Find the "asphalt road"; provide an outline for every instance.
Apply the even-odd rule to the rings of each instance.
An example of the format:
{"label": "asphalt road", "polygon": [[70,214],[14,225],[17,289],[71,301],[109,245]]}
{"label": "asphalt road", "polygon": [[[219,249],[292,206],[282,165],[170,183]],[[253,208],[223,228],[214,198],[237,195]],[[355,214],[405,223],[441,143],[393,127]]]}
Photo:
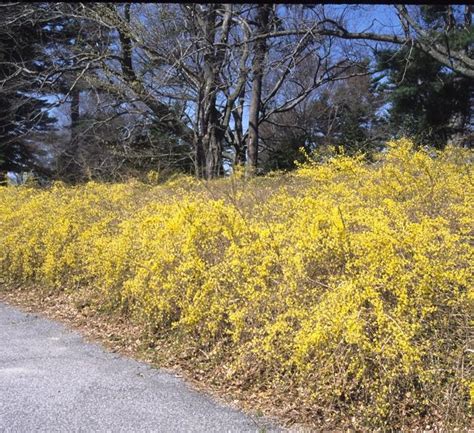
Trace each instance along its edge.
{"label": "asphalt road", "polygon": [[168,432],[248,432],[277,431],[260,418],[253,419],[239,411],[220,405],[207,396],[192,390],[179,378],[136,361],[106,351],[97,345],[84,342],[80,335],[67,329],[60,324],[19,311],[0,303],[0,432]]}

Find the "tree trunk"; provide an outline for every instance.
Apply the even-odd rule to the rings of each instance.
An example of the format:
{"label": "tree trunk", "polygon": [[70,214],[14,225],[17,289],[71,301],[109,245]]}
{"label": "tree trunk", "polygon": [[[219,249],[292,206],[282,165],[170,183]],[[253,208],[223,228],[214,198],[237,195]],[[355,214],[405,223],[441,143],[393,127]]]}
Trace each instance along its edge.
{"label": "tree trunk", "polygon": [[216,95],[217,89],[215,85],[215,75],[213,70],[209,64],[205,69],[205,78],[206,84],[202,102],[203,108],[201,123],[202,125],[202,135],[201,142],[204,153],[204,165],[199,171],[203,172],[205,178],[210,179],[214,178],[220,175],[220,168],[222,164],[222,138],[219,133],[218,126],[218,118],[216,106]]}
{"label": "tree trunk", "polygon": [[80,104],[80,91],[76,85],[70,93],[70,139],[68,144],[60,161],[59,166],[60,172],[62,176],[71,180],[77,180],[81,173],[81,170],[78,162],[79,138],[79,120],[80,112],[79,114]]}
{"label": "tree trunk", "polygon": [[[218,75],[223,59],[222,53],[215,48],[217,5],[210,4],[206,7],[198,8],[196,16],[199,29],[200,40],[198,46],[203,49],[203,87],[199,95],[198,108],[198,132],[199,138],[195,141],[203,148],[196,148],[196,154],[197,174],[208,179],[214,178],[222,174],[222,149],[223,135],[220,128],[218,112],[216,107],[218,86]],[[228,28],[224,28],[223,32],[228,34]]]}
{"label": "tree trunk", "polygon": [[246,152],[244,136],[243,127],[243,108],[245,100],[245,86],[242,87],[239,97],[238,104],[233,113],[234,122],[235,126],[234,143],[235,153],[234,166],[244,166],[246,161]]}
{"label": "tree trunk", "polygon": [[[71,106],[70,110],[71,130],[71,136],[74,138],[77,133],[77,125],[79,120],[80,98],[80,92],[76,86],[71,93]],[[75,140],[71,139],[72,144]]]}
{"label": "tree trunk", "polygon": [[[249,113],[248,157],[247,175],[252,176],[256,174],[258,159],[259,124],[258,124],[260,111],[263,75],[264,69],[264,62],[267,49],[266,39],[263,38],[256,41],[254,49],[255,51],[252,68],[253,77],[252,80],[252,89]],[[258,24],[257,33],[258,35],[267,33],[270,14],[272,7],[270,4],[263,4],[258,7],[256,21]]]}
{"label": "tree trunk", "polygon": [[222,140],[220,136],[219,132],[216,125],[210,126],[209,135],[207,138],[207,143],[206,168],[206,179],[212,179],[222,175]]}
{"label": "tree trunk", "polygon": [[[474,79],[469,78],[469,102],[467,119],[466,126],[466,135],[465,146],[470,148],[474,148]],[[472,22],[472,13],[473,9],[472,5],[465,5],[465,28],[471,30]],[[466,51],[468,56],[472,56],[474,52],[474,44],[471,42],[467,47]]]}
{"label": "tree trunk", "polygon": [[196,177],[201,178],[205,177],[205,172],[204,167],[206,167],[206,157],[203,143],[202,139],[203,138],[196,134],[194,142],[195,157],[194,161],[195,167],[195,173]]}
{"label": "tree trunk", "polygon": [[469,30],[472,24],[472,15],[473,9],[472,5],[466,5],[465,8],[464,16],[465,24],[465,28]]}
{"label": "tree trunk", "polygon": [[467,118],[465,135],[466,137],[464,141],[464,146],[470,148],[474,148],[474,80],[471,81],[469,88],[469,109]]}

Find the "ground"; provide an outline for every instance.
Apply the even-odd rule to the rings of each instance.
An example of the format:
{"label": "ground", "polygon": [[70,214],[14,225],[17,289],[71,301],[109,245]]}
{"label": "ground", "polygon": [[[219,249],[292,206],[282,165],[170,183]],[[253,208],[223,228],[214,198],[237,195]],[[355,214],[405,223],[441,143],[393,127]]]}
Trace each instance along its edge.
{"label": "ground", "polygon": [[106,351],[99,345],[85,342],[78,333],[66,329],[63,325],[11,307],[0,303],[0,410],[0,430],[7,432],[103,431],[204,432],[240,432],[279,431],[262,418],[256,419],[237,410],[218,403],[208,396],[191,389],[184,381],[175,375],[153,368],[146,364]]}

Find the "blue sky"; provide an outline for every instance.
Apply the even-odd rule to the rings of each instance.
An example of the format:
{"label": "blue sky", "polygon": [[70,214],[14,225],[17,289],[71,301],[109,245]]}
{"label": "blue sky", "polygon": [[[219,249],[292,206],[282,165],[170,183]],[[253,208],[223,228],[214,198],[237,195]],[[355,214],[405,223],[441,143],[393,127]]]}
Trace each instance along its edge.
{"label": "blue sky", "polygon": [[[357,5],[357,8],[351,12],[352,17],[347,23],[350,31],[362,31],[366,30],[374,32],[381,32],[389,34],[396,33],[401,33],[402,29],[396,13],[396,8],[392,5]],[[339,7],[343,5],[338,5],[334,7]]]}

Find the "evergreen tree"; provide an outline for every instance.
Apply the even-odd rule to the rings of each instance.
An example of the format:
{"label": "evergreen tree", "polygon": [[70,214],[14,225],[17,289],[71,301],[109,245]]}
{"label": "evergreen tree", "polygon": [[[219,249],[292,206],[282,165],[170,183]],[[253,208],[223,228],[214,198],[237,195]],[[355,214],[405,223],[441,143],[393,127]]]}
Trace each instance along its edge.
{"label": "evergreen tree", "polygon": [[0,81],[1,85],[0,94],[0,173],[4,174],[8,171],[25,171],[38,168],[35,159],[35,149],[27,139],[28,133],[45,131],[55,119],[50,116],[47,110],[48,104],[36,91],[38,87],[37,76],[42,67],[41,62],[41,26],[29,12],[33,9],[26,9],[26,5],[16,4],[6,8],[0,18]]}
{"label": "evergreen tree", "polygon": [[[405,46],[397,51],[393,50],[384,50],[377,53],[377,71],[385,73],[378,81],[377,90],[386,92],[391,106],[389,110],[389,123],[396,136],[412,136],[421,144],[429,144],[441,148],[445,146],[447,142],[464,133],[469,123],[470,109],[470,91],[473,84],[473,80],[451,70],[426,53],[415,47]],[[423,6],[420,11],[423,24],[433,38],[445,37],[454,50],[469,46],[473,36],[472,27],[467,29],[456,23],[453,14],[452,7],[439,6]]]}

